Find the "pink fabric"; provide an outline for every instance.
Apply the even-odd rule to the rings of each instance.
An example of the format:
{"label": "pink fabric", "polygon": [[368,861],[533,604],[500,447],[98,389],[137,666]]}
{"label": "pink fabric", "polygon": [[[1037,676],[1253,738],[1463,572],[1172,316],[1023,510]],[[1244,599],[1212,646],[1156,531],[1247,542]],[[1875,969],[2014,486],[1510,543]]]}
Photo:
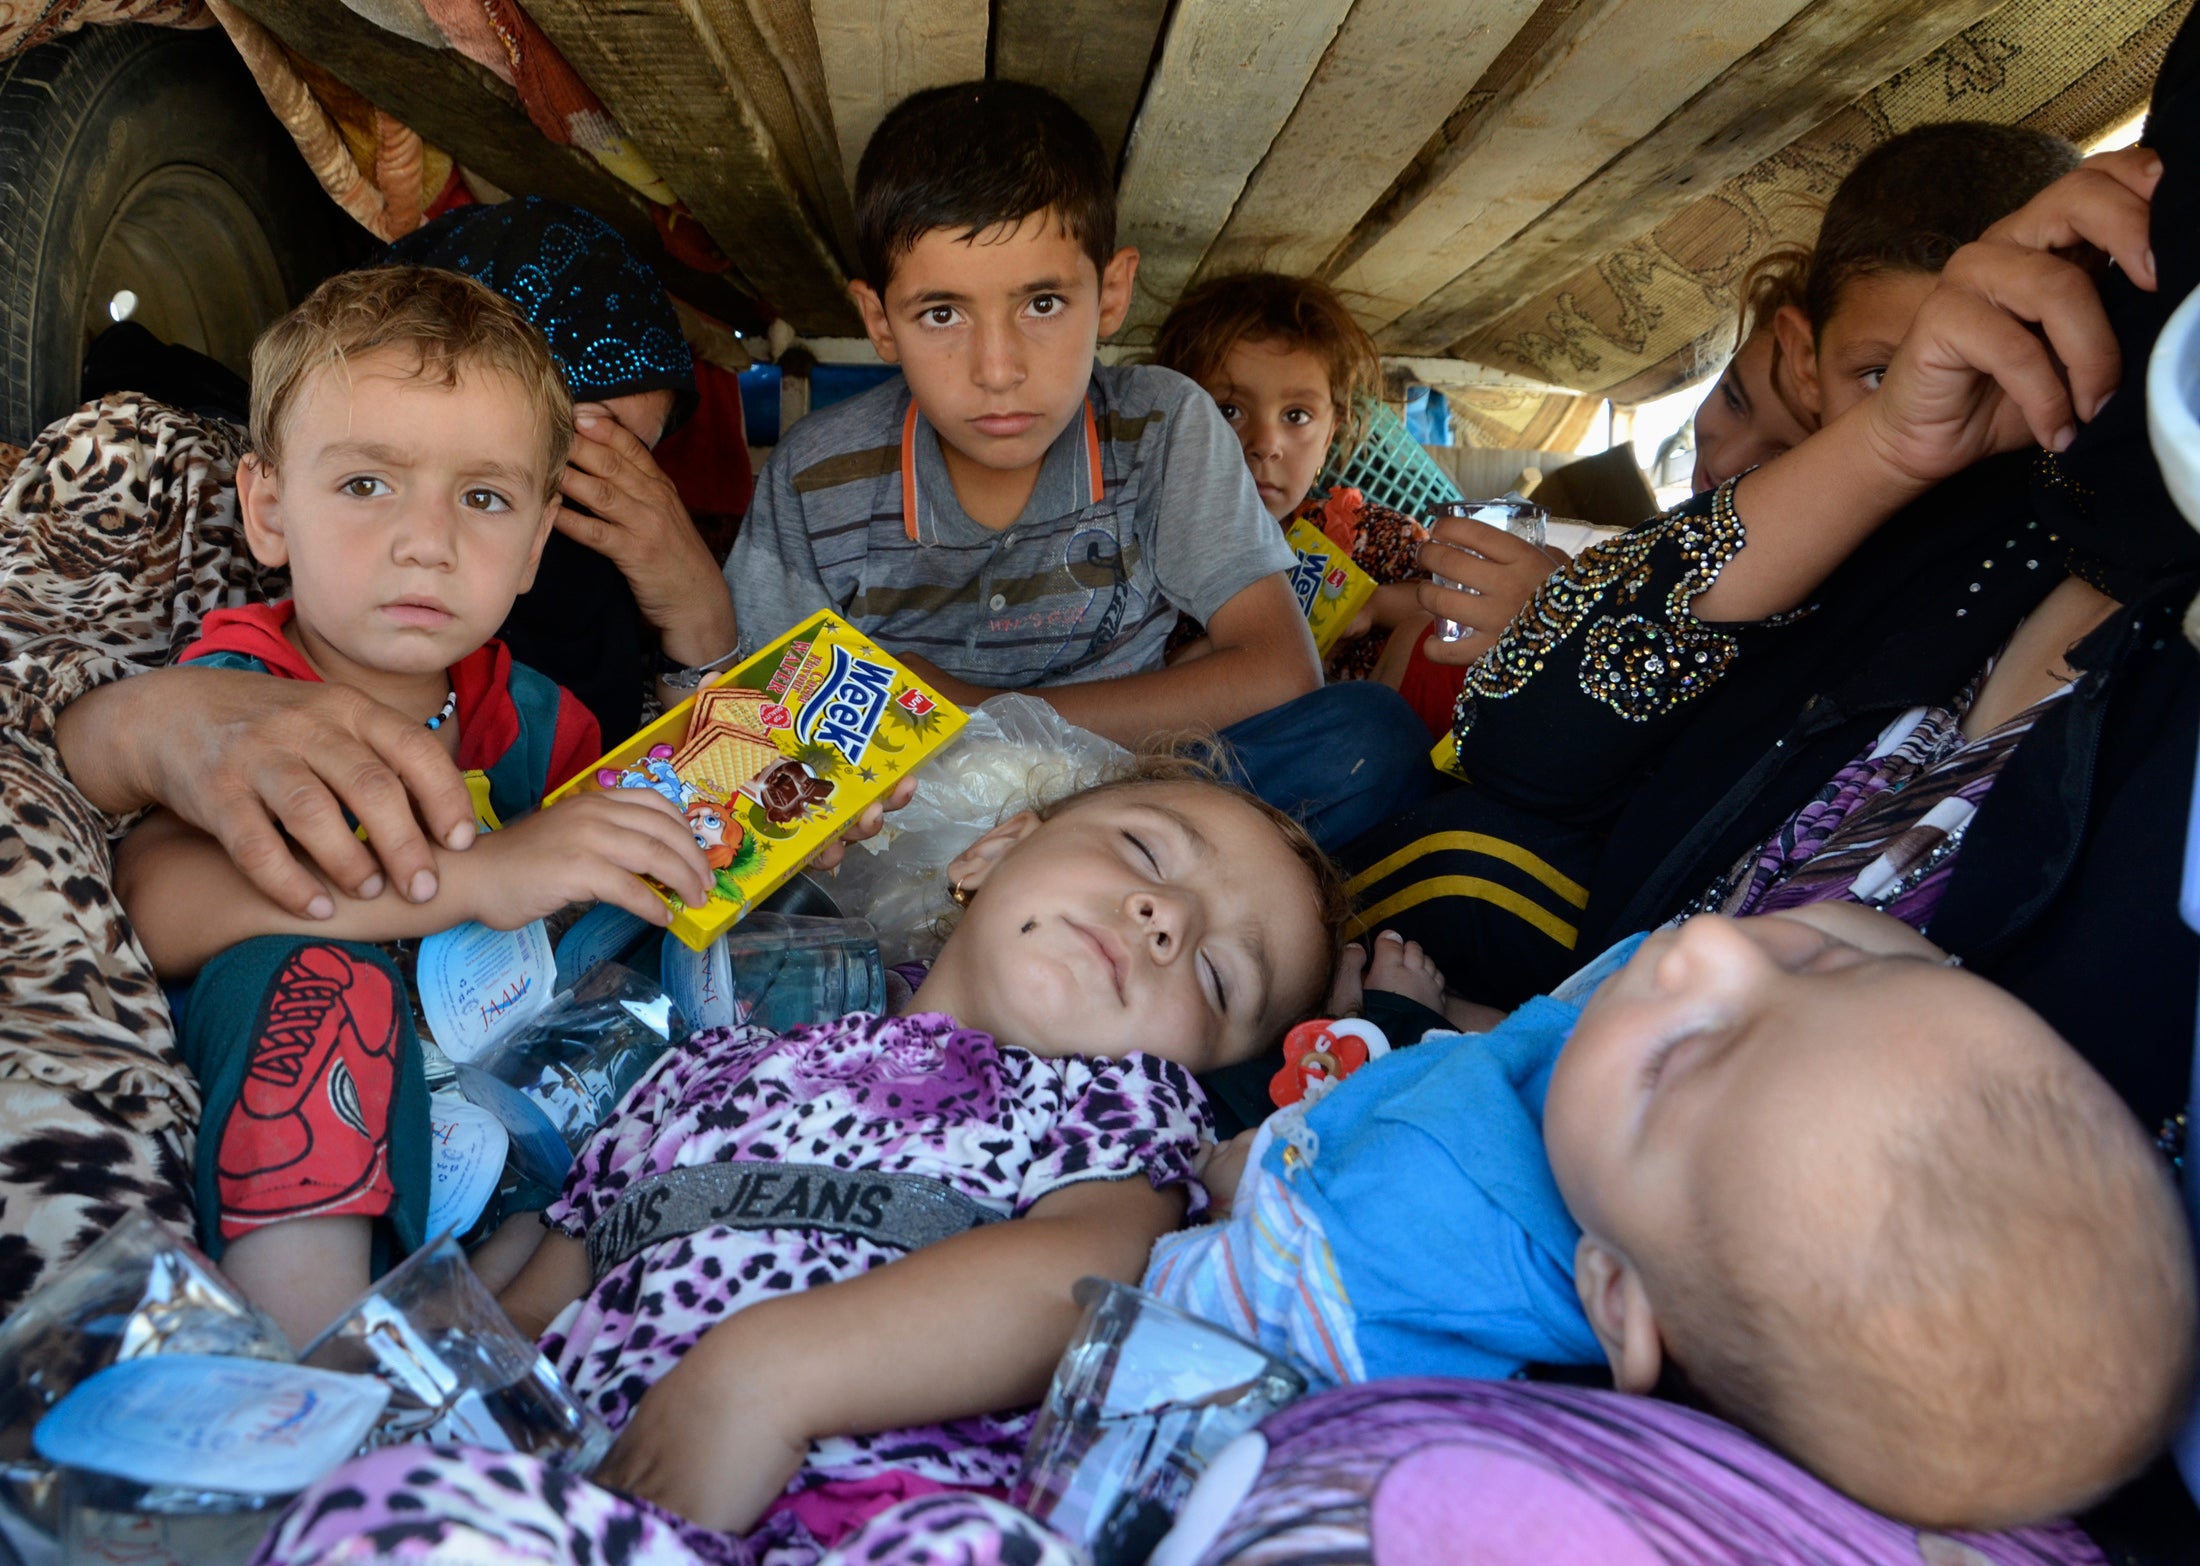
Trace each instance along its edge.
{"label": "pink fabric", "polygon": [[[907,1500],[935,1494],[957,1493],[950,1487],[912,1473],[891,1470],[868,1478],[830,1481],[798,1494],[781,1496],[766,1512],[766,1517],[789,1512],[826,1549],[835,1546],[880,1513]],[[981,1491],[988,1494],[1003,1495],[1000,1491]]]}
{"label": "pink fabric", "polygon": [[1457,1566],[1463,1541],[1471,1540],[1473,1566],[1661,1566],[1661,1558],[1638,1532],[1593,1496],[1584,1495],[1572,1479],[1550,1465],[1502,1448],[1470,1440],[1432,1445],[1402,1460],[1380,1483],[1370,1503],[1368,1526],[1373,1555],[1385,1566]]}

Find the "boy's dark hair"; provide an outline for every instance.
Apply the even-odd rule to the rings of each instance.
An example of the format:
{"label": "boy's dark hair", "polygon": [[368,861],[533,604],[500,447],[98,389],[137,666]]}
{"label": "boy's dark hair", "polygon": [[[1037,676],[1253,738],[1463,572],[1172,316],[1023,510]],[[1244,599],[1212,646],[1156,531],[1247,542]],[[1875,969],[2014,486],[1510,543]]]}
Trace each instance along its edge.
{"label": "boy's dark hair", "polygon": [[865,280],[883,295],[895,263],[930,230],[948,228],[966,242],[994,228],[1050,209],[1103,273],[1115,247],[1116,197],[1109,159],[1092,127],[1059,97],[1039,87],[1008,80],[976,80],[920,91],[896,104],[873,133],[858,165],[854,194],[859,257]]}
{"label": "boy's dark hair", "polygon": [[1217,377],[1231,350],[1241,341],[1263,341],[1314,353],[1324,363],[1337,425],[1332,447],[1340,462],[1350,458],[1365,431],[1368,408],[1381,398],[1381,365],[1375,344],[1332,288],[1318,279],[1267,272],[1239,272],[1211,279],[1188,292],[1169,313],[1157,335],[1151,362],[1205,384]]}
{"label": "boy's dark hair", "polygon": [[2025,127],[1974,121],[1953,121],[1920,126],[1890,139],[1866,155],[1845,178],[1830,201],[1810,261],[1803,301],[1814,335],[1821,333],[1834,312],[1841,289],[1855,277],[1886,272],[1938,273],[1956,251],[2083,161],[2079,149],[2058,136]]}

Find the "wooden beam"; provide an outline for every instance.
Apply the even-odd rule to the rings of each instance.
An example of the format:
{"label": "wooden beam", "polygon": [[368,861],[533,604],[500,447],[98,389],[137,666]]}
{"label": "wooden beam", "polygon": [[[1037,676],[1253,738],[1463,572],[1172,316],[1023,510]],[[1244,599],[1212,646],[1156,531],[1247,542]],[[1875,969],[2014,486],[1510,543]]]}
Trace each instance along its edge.
{"label": "wooden beam", "polygon": [[1159,321],[1190,281],[1249,179],[1290,116],[1350,7],[1350,0],[1179,0],[1130,140],[1119,195],[1119,233],[1143,252],[1132,325],[1149,327]]}
{"label": "wooden beam", "polygon": [[1400,318],[1385,336],[1397,344],[1431,352],[1459,340],[1537,294],[1550,281],[1647,232],[1714,186],[1755,166],[1864,93],[2004,4],[2004,0],[1820,0],[1513,239]]}
{"label": "wooden beam", "polygon": [[1298,274],[1317,272],[1429,139],[1430,130],[1454,112],[1542,0],[1487,0],[1480,4],[1428,4],[1426,0],[1357,0],[1285,125],[1254,174],[1201,268],[1202,276],[1257,267]]}
{"label": "wooden beam", "polygon": [[1119,158],[1142,96],[1168,7],[1168,0],[996,0],[992,76],[1045,86],[1075,107],[1097,131],[1112,161]]}
{"label": "wooden beam", "polygon": [[887,110],[913,92],[985,76],[989,15],[987,0],[812,0],[814,23],[845,184],[851,189],[862,151]]}
{"label": "wooden beam", "polygon": [[[853,165],[843,168],[817,32],[809,0],[746,0],[746,13],[755,26],[755,40],[763,52],[749,78],[760,102],[783,88],[813,181],[806,191],[823,215],[842,259],[853,260],[855,242],[851,190]],[[784,139],[787,132],[774,125],[773,135]],[[776,85],[770,70],[777,69]]]}
{"label": "wooden beam", "polygon": [[1724,0],[1712,7],[1695,0],[1581,0],[1515,77],[1432,162],[1424,189],[1332,278],[1377,327],[1396,320],[1520,231],[1695,96],[1738,58],[1756,48],[1805,7],[1807,0]]}
{"label": "wooden beam", "polygon": [[[809,163],[798,129],[786,131],[793,145],[777,137],[750,93],[751,78],[777,79],[748,16],[735,0],[700,0],[694,5],[627,5],[613,11],[591,0],[530,0],[528,12],[726,253],[736,256],[769,305],[801,330],[850,330],[857,319],[843,292],[846,279],[820,208],[804,202],[793,158]],[[778,118],[794,123],[781,79]],[[748,54],[745,66],[735,58],[734,47]]]}
{"label": "wooden beam", "polygon": [[235,0],[238,8],[269,29],[292,51],[322,67],[499,188],[568,202],[589,209],[614,226],[678,296],[744,328],[758,323],[757,306],[733,277],[699,272],[673,259],[665,249],[646,200],[583,152],[549,142],[531,124],[513,91],[491,73],[451,50],[426,47],[380,28],[333,0]]}

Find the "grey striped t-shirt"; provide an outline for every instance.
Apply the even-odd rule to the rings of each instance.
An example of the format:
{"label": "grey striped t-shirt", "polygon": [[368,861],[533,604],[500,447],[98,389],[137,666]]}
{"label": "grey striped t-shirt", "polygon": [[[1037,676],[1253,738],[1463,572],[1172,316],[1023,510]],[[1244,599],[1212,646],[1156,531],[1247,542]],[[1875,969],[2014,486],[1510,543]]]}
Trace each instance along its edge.
{"label": "grey striped t-shirt", "polygon": [[[822,608],[834,609],[889,651],[917,653],[956,678],[1004,690],[1112,678],[1155,670],[1179,610],[1203,623],[1246,586],[1289,568],[1294,557],[1258,498],[1237,440],[1204,390],[1174,372],[1151,367],[1097,367],[1089,390],[1090,424],[1081,412],[1049,449],[1032,497],[1014,525],[997,531],[974,522],[957,502],[934,431],[919,413],[909,436],[919,515],[914,539],[904,520],[903,443],[911,399],[901,379],[811,415],[791,428],[766,464],[726,571],[747,655]],[[1097,446],[1100,499],[1094,500],[1093,446]]]}

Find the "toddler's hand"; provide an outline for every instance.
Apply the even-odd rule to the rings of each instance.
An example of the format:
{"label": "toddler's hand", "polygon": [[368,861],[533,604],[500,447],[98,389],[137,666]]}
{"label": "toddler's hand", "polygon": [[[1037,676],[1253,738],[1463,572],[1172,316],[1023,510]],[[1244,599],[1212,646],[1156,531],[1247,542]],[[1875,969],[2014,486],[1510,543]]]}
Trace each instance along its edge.
{"label": "toddler's hand", "polygon": [[783,1400],[765,1394],[746,1379],[737,1334],[724,1331],[730,1320],[709,1332],[645,1395],[601,1468],[592,1476],[598,1484],[653,1502],[705,1527],[728,1532],[748,1532],[800,1469],[808,1450],[807,1439],[781,1430],[776,1417]]}
{"label": "toddler's hand", "polygon": [[468,868],[480,873],[471,901],[473,917],[495,928],[516,928],[575,902],[603,902],[617,905],[658,926],[669,924],[670,912],[659,896],[636,877],[649,876],[694,906],[708,899],[715,879],[686,819],[663,796],[646,789],[608,789],[577,794],[484,839],[469,858]]}
{"label": "toddler's hand", "polygon": [[1195,1173],[1209,1197],[1215,1218],[1227,1217],[1231,1211],[1257,1130],[1247,1130],[1225,1143],[1204,1143],[1195,1163]]}

